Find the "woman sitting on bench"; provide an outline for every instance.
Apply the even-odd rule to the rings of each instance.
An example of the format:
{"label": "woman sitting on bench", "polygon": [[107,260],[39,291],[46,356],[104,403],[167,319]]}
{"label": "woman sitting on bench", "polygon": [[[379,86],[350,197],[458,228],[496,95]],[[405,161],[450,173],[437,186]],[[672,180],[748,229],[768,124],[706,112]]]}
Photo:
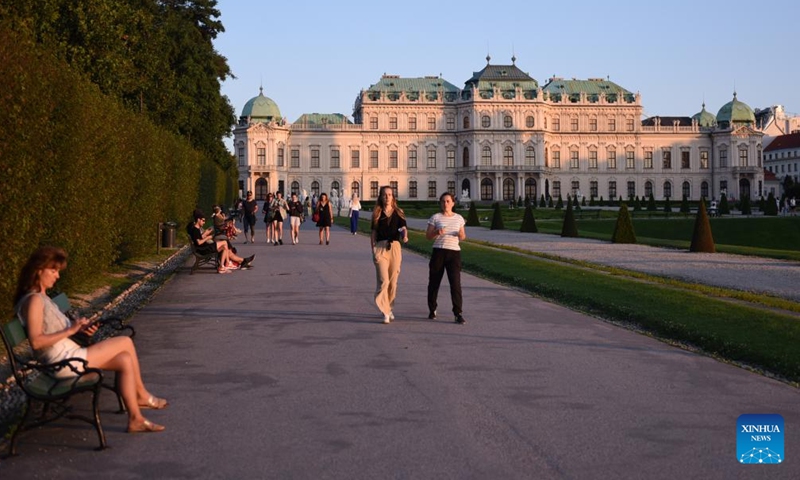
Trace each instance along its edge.
{"label": "woman sitting on bench", "polygon": [[[67,263],[67,254],[63,249],[52,247],[41,247],[32,254],[20,273],[15,298],[16,312],[27,331],[30,344],[37,358],[44,363],[54,363],[70,358],[86,359],[88,367],[114,371],[119,375],[120,393],[128,413],[128,433],[164,431],[165,427],[151,422],[142,415],[141,408],[162,409],[169,405],[166,400],[153,396],[143,384],[137,353],[131,338],[124,336],[108,338],[87,347],[81,347],[69,337],[80,332],[91,335],[97,330],[97,326],[84,317],[72,323],[46,294],[47,290],[53,287]],[[75,372],[68,368],[59,370],[57,377],[75,376]],[[71,362],[77,371],[82,371],[83,363]]]}
{"label": "woman sitting on bench", "polygon": [[197,209],[193,214],[194,223],[190,223],[187,227],[187,232],[191,240],[195,245],[198,254],[205,255],[215,252],[219,253],[218,273],[230,273],[228,266],[235,262],[240,268],[244,269],[249,268],[255,256],[253,255],[247,258],[240,257],[234,253],[229,249],[227,239],[221,240],[214,240],[214,230],[211,228],[204,230],[202,228],[205,222],[205,215],[201,210]]}

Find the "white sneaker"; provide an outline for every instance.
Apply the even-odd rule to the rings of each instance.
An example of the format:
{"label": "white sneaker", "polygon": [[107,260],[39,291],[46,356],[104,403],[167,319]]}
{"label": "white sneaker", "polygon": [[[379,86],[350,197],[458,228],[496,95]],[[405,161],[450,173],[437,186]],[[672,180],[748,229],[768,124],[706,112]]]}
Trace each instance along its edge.
{"label": "white sneaker", "polygon": [[391,322],[391,318],[390,315],[386,314],[387,315],[384,315],[383,323],[385,324],[389,324]]}
{"label": "white sneaker", "polygon": [[395,316],[394,316],[393,312],[394,311],[390,312],[389,316],[391,321],[394,321],[395,320]]}

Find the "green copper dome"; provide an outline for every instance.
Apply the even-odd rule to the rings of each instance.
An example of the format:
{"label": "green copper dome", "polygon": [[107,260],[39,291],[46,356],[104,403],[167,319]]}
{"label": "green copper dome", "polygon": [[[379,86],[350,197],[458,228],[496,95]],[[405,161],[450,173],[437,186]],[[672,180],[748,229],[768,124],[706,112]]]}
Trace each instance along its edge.
{"label": "green copper dome", "polygon": [[241,117],[245,118],[249,117],[251,121],[279,121],[282,117],[278,105],[271,99],[263,95],[263,88],[260,87],[258,96],[251,99],[246,103],[242,111]]}
{"label": "green copper dome", "polygon": [[702,103],[702,111],[692,116],[692,119],[697,121],[698,125],[701,127],[712,127],[716,126],[717,122],[717,118],[713,114],[709,112],[705,108],[705,103]]}
{"label": "green copper dome", "polygon": [[717,115],[717,121],[720,126],[727,127],[733,124],[755,124],[755,116],[753,110],[746,104],[737,100],[735,91],[734,96],[732,101],[724,105],[719,111]]}

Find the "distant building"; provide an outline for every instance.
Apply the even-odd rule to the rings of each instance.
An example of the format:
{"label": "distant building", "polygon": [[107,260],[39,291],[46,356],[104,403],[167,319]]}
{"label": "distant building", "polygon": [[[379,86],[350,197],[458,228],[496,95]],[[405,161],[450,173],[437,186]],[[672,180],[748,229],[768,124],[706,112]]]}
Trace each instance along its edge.
{"label": "distant building", "polygon": [[239,164],[240,190],[254,190],[261,200],[270,191],[318,193],[336,191],[347,198],[355,192],[368,201],[377,198],[379,186],[391,184],[400,200],[433,200],[446,191],[481,201],[502,201],[522,197],[539,198],[572,195],[607,199],[631,196],[680,199],[684,195],[693,200],[727,195],[736,199],[745,193],[756,197],[763,191],[762,138],[752,109],[735,97],[719,109],[716,116],[704,109],[690,117],[653,117],[641,121],[643,109],[640,96],[605,78],[573,79],[549,78],[544,86],[518,68],[514,57],[510,65],[492,65],[488,56],[485,67],[471,76],[461,88],[437,76],[409,78],[386,74],[356,97],[351,121],[343,114],[305,114],[291,124],[281,116],[277,104],[261,93],[246,103],[234,132],[234,148]]}
{"label": "distant building", "polygon": [[793,133],[800,133],[800,116],[787,114],[782,105],[775,105],[767,108],[755,110],[756,128],[764,134],[763,145],[765,149],[776,137]]}
{"label": "distant building", "polygon": [[[765,169],[774,174],[782,187],[787,176],[792,178],[793,183],[797,183],[800,178],[800,174],[798,170],[800,163],[800,132],[786,135],[782,135],[775,138],[764,150],[764,163]],[[779,196],[783,193],[783,187],[774,193]]]}

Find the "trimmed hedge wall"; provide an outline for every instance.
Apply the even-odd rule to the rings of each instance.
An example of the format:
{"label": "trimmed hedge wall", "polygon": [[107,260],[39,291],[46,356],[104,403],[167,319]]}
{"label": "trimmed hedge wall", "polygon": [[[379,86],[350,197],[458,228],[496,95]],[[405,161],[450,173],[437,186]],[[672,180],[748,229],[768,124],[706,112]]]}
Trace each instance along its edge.
{"label": "trimmed hedge wall", "polygon": [[4,253],[0,258],[0,315],[5,319],[12,315],[12,299],[20,267],[37,246],[49,244],[65,248],[69,255],[69,266],[58,285],[64,290],[86,281],[115,263],[156,250],[156,224],[165,220],[185,224],[196,206],[207,207],[227,196],[231,176],[191,147],[189,143],[156,127],[143,116],[130,112],[117,102],[103,95],[97,87],[32,42],[0,24],[0,78],[4,79],[4,87],[0,93],[0,110],[4,116],[0,130],[0,220],[6,229]]}

